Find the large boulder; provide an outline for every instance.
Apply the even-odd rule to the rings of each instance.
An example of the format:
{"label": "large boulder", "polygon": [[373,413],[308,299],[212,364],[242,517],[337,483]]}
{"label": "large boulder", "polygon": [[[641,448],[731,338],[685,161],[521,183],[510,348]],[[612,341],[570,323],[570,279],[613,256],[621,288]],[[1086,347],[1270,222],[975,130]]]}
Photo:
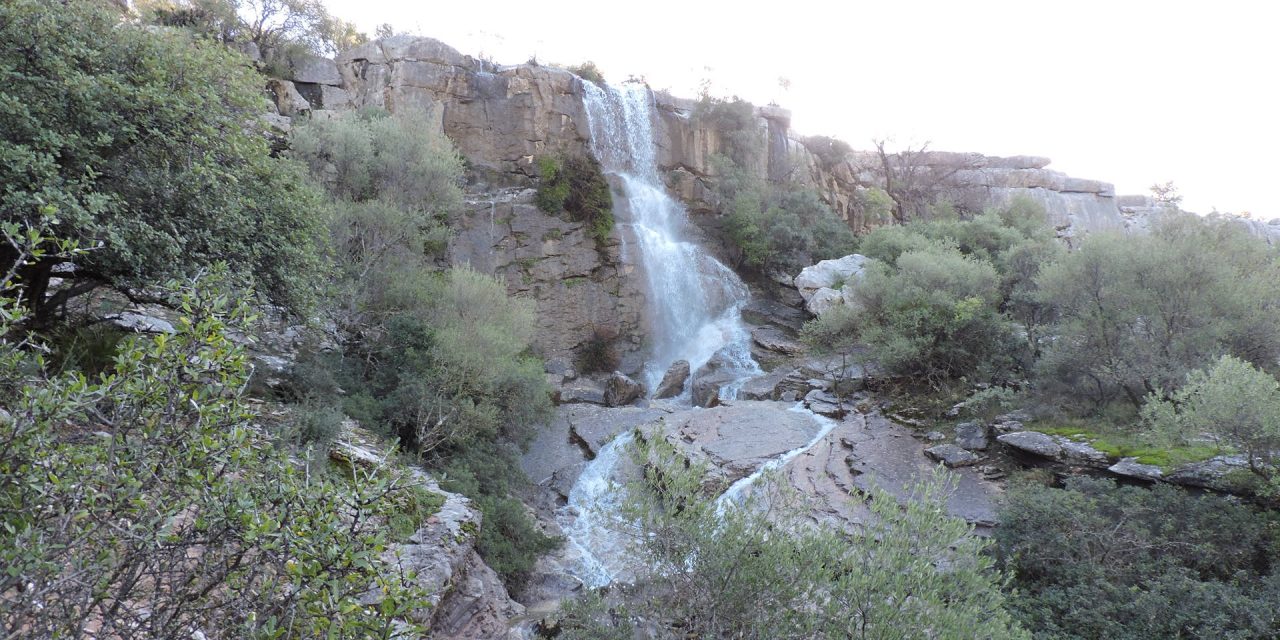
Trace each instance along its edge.
{"label": "large boulder", "polygon": [[665,373],[654,394],[654,398],[661,399],[676,397],[682,393],[686,382],[690,375],[690,363],[686,360],[678,360],[671,365]]}
{"label": "large boulder", "polygon": [[616,407],[628,405],[634,402],[644,394],[644,386],[624,374],[615,371],[605,382],[604,402],[607,406]]}
{"label": "large boulder", "polygon": [[692,403],[698,407],[714,407],[720,403],[720,392],[722,388],[738,380],[739,374],[728,357],[723,353],[717,353],[704,365],[695,372],[692,377],[691,387]]}
{"label": "large boulder", "polygon": [[987,428],[984,424],[977,422],[958,423],[955,428],[956,434],[956,444],[961,447],[973,451],[981,451],[987,449],[988,445],[988,432]]}
{"label": "large boulder", "polygon": [[851,279],[862,274],[865,268],[867,258],[858,254],[852,254],[841,258],[821,261],[814,265],[804,268],[794,279],[795,286],[807,304],[820,289],[837,290]]}
{"label": "large boulder", "polygon": [[1050,435],[1034,431],[1021,431],[997,436],[998,441],[1010,447],[1039,456],[1049,458],[1057,458],[1063,451],[1061,443],[1057,439]]}
{"label": "large boulder", "polygon": [[940,444],[924,450],[925,456],[942,463],[949,468],[955,468],[974,465],[978,462],[978,457],[971,452],[954,444]]}

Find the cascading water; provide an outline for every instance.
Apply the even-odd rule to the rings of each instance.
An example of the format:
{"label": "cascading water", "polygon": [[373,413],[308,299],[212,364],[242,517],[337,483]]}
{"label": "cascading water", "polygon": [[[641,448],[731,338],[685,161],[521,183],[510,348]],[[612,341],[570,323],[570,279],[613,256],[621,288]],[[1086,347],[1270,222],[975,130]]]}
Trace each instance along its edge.
{"label": "cascading water", "polygon": [[[623,240],[624,257],[637,258],[648,283],[651,349],[644,376],[647,388],[653,390],[673,361],[688,360],[694,373],[716,356],[719,370],[738,378],[722,390],[721,397],[732,398],[741,382],[763,372],[751,356],[750,336],[741,319],[741,309],[749,299],[749,290],[733,271],[704,252],[696,243],[685,240],[686,214],[682,206],[668,194],[658,174],[653,130],[654,112],[652,94],[646,86],[636,83],[604,88],[585,82],[585,105],[591,130],[592,148],[605,173],[613,178],[615,206]],[[626,540],[616,532],[616,507],[622,496],[614,476],[631,435],[624,434],[603,448],[583,472],[571,491],[560,520],[577,563],[577,575],[590,587],[602,586],[628,576]]]}
{"label": "cascading water", "polygon": [[654,389],[669,366],[678,359],[688,360],[694,372],[718,353],[728,366],[745,378],[761,373],[750,354],[748,333],[741,321],[740,309],[749,299],[748,289],[732,270],[710,256],[695,243],[686,240],[687,217],[683,207],[667,193],[658,172],[653,131],[654,111],[652,94],[644,84],[635,83],[603,88],[586,82],[584,101],[592,135],[592,148],[605,173],[614,177],[615,189],[624,206],[618,207],[625,255],[636,251],[648,284],[651,349],[644,376],[648,389]]}

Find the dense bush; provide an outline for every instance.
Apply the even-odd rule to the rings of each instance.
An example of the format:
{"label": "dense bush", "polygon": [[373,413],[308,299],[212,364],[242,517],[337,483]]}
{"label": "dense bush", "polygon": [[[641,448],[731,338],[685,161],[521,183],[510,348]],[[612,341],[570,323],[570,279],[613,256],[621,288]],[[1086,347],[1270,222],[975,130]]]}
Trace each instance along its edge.
{"label": "dense bush", "polygon": [[595,239],[598,245],[606,244],[613,230],[612,198],[609,186],[597,162],[592,156],[544,156],[538,159],[539,179],[535,202],[542,211],[555,215],[567,214],[572,221],[585,223],[589,235]]}
{"label": "dense bush", "polygon": [[1016,616],[1039,637],[1059,639],[1112,638],[1152,639],[1185,638],[1268,638],[1280,633],[1280,621],[1274,604],[1280,596],[1275,517],[1214,496],[1197,497],[1165,484],[1151,488],[1117,487],[1113,482],[1075,478],[1063,490],[1028,484],[1014,486],[1000,512],[995,545],[1002,564],[1016,574],[1011,604]]}
{"label": "dense bush", "polygon": [[937,245],[931,248],[903,253],[892,268],[882,263],[873,264],[855,286],[855,301],[863,312],[856,321],[858,334],[870,346],[873,357],[891,372],[937,382],[962,376],[988,379],[1007,369],[1010,364],[1012,335],[1009,324],[997,309],[1000,301],[999,275],[990,263],[964,254],[952,247]]}
{"label": "dense bush", "polygon": [[727,100],[713,98],[704,94],[693,112],[698,126],[714,131],[720,142],[718,152],[726,157],[734,164],[740,167],[753,168],[759,166],[762,161],[765,150],[765,133],[755,114],[755,108],[751,103],[736,97]]}
{"label": "dense bush", "polygon": [[682,637],[783,639],[788,638],[1025,638],[1003,608],[1002,578],[983,551],[988,543],[972,534],[968,525],[945,514],[946,488],[940,476],[922,483],[904,505],[886,491],[872,491],[867,502],[874,515],[856,535],[811,526],[795,496],[771,484],[758,488],[742,503],[725,507],[704,495],[706,468],[688,464],[672,446],[655,437],[638,447],[637,462],[645,469],[644,482],[628,486],[625,510],[642,532],[638,551],[651,599],[639,605],[642,619],[678,628]]}
{"label": "dense bush", "polygon": [[1137,408],[1148,394],[1166,397],[1185,380],[1191,370],[1209,365],[1221,355],[1230,354],[1265,368],[1274,368],[1280,353],[1280,265],[1275,252],[1235,225],[1185,214],[1165,216],[1146,235],[1092,234],[1078,248],[1044,269],[1035,280],[1038,290],[1037,301],[1050,307],[1057,318],[1050,329],[1055,338],[1046,346],[1039,370],[1046,387],[1102,405],[1121,396]]}
{"label": "dense bush", "polygon": [[[240,55],[177,31],[148,29],[121,21],[121,14],[94,0],[49,3],[42,0],[15,0],[0,5],[0,137],[0,216],[6,221],[32,223],[45,205],[56,208],[55,234],[96,249],[77,260],[76,280],[137,286],[169,276],[193,273],[215,261],[226,261],[235,273],[252,277],[277,301],[300,306],[311,296],[317,263],[319,195],[298,164],[273,156],[257,122],[267,108],[261,92],[262,79]],[[47,256],[24,266],[20,275],[32,294],[26,300],[41,314],[54,308],[58,300],[45,302],[45,289],[57,260]],[[13,263],[12,248],[0,247],[0,269]],[[67,286],[59,297],[83,290]]]}
{"label": "dense bush", "polygon": [[1165,400],[1153,395],[1142,409],[1143,418],[1150,427],[1176,444],[1185,444],[1208,437],[1237,449],[1247,457],[1250,470],[1264,482],[1263,492],[1274,495],[1280,492],[1280,380],[1246,362],[1230,356],[1223,356],[1212,367],[1189,374],[1186,383]]}
{"label": "dense bush", "polygon": [[726,235],[738,257],[739,264],[764,272],[775,270],[791,272],[820,260],[843,256],[852,252],[855,243],[852,231],[822,202],[813,190],[789,185],[774,185],[757,178],[748,170],[734,164],[726,156],[713,159],[721,175],[718,187],[721,200],[729,207],[724,223]]}
{"label": "dense bush", "polygon": [[582,64],[568,67],[567,70],[582,78],[599,86],[604,87],[606,83],[605,78],[600,70],[593,61],[588,61]]}
{"label": "dense bush", "polygon": [[[359,473],[357,482],[307,472],[258,432],[256,415],[240,394],[247,380],[248,358],[226,335],[243,329],[244,309],[208,283],[182,292],[177,333],[125,342],[111,371],[92,381],[77,373],[45,374],[36,344],[13,342],[11,318],[20,315],[13,299],[0,300],[0,336],[5,336],[0,364],[0,536],[0,629],[9,637],[81,637],[85,635],[142,638],[388,638],[395,619],[426,606],[426,594],[380,561],[388,540],[383,528],[410,487],[388,477]],[[371,589],[380,602],[367,605]]]}

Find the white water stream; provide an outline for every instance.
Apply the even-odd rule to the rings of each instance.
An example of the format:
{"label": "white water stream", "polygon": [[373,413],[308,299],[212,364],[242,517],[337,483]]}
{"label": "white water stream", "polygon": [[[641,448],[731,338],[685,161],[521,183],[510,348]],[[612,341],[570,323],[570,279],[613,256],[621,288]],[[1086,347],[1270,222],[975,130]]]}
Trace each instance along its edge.
{"label": "white water stream", "polygon": [[[643,84],[633,83],[602,88],[586,81],[584,99],[591,132],[592,149],[606,175],[612,177],[615,215],[622,235],[624,259],[637,259],[647,281],[650,353],[644,372],[645,387],[653,391],[672,362],[686,359],[694,373],[714,357],[737,380],[721,389],[721,398],[733,399],[742,382],[763,373],[751,355],[750,335],[741,318],[741,309],[749,300],[749,290],[736,274],[686,237],[687,215],[683,207],[667,193],[658,172],[653,128],[656,115],[651,91]],[[628,540],[618,532],[617,507],[623,496],[615,475],[632,435],[625,433],[606,445],[580,475],[559,518],[579,577],[590,588],[628,579]],[[772,460],[762,470],[734,484],[721,499],[721,504],[734,500],[767,469],[778,468],[828,434],[832,425],[815,416],[822,428],[812,442]]]}

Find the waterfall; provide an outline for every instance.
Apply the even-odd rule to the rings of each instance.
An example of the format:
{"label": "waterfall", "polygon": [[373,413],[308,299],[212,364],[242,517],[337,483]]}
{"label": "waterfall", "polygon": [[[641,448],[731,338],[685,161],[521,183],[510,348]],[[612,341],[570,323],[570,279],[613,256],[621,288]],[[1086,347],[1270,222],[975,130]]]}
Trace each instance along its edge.
{"label": "waterfall", "polygon": [[605,173],[613,178],[617,214],[626,256],[636,256],[645,276],[648,296],[650,351],[643,377],[648,389],[653,390],[673,361],[687,359],[695,372],[719,352],[723,363],[744,379],[761,372],[750,354],[750,337],[741,322],[740,308],[749,300],[749,290],[733,271],[706,253],[698,244],[687,240],[687,215],[682,205],[669,195],[659,175],[653,131],[655,112],[652,93],[644,84],[634,83],[602,88],[586,81],[584,102],[591,133],[592,149]]}
{"label": "waterfall", "polygon": [[[762,372],[751,354],[749,333],[741,320],[741,309],[749,300],[749,289],[735,273],[687,238],[688,222],[684,207],[667,193],[659,174],[653,130],[655,112],[652,93],[641,83],[602,87],[586,81],[584,102],[591,132],[592,151],[611,180],[615,202],[615,214],[623,241],[623,256],[637,258],[647,283],[650,349],[643,376],[648,390],[653,391],[670,365],[679,359],[688,360],[693,373],[716,357],[718,370],[737,379],[722,389],[721,397],[733,398],[740,383]],[[623,499],[615,475],[631,436],[624,433],[602,449],[577,480],[559,517],[578,576],[590,588],[629,578],[627,539],[615,533],[618,503]]]}

